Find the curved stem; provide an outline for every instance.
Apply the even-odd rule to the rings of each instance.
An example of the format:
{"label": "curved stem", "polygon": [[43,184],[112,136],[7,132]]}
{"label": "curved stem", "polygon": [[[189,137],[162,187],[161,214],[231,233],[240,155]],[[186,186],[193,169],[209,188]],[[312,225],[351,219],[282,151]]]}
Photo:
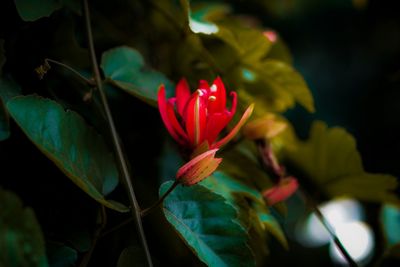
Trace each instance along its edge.
{"label": "curved stem", "polygon": [[81,262],[80,263],[79,267],[86,267],[88,264],[90,260],[99,239],[100,239],[101,235],[101,234],[107,223],[107,218],[105,208],[103,205],[101,205],[100,210],[100,223],[97,228],[95,232],[93,240],[91,246],[89,250],[84,256]]}
{"label": "curved stem", "polygon": [[140,213],[140,208],[135,195],[130,175],[128,169],[126,160],[122,151],[122,148],[118,134],[116,130],[115,125],[109,106],[107,98],[104,92],[102,87],[102,83],[100,73],[96,58],[93,39],[91,26],[90,19],[90,15],[88,3],[88,0],[83,0],[84,15],[85,19],[88,41],[88,43],[96,85],[98,89],[100,96],[108,122],[113,141],[114,146],[116,151],[117,158],[120,164],[122,175],[128,194],[131,205],[132,214],[139,234],[143,249],[144,249],[148,266],[153,266],[151,257],[142,224]]}
{"label": "curved stem", "polygon": [[354,267],[358,267],[358,265],[349,254],[346,249],[343,245],[340,240],[335,233],[334,229],[330,224],[316,204],[314,202],[310,196],[303,190],[299,190],[305,200],[305,201],[315,214],[324,227],[326,229],[333,240],[336,246],[344,257],[349,265],[349,266]]}
{"label": "curved stem", "polygon": [[88,85],[92,87],[96,86],[96,83],[92,80],[88,79],[81,74],[76,70],[70,66],[61,62],[52,59],[46,58],[44,60],[45,64],[51,65],[49,63],[49,62],[59,66],[68,70],[72,73],[78,78]]}
{"label": "curved stem", "polygon": [[179,183],[178,181],[175,181],[168,190],[164,193],[162,197],[158,199],[155,203],[148,208],[144,209],[141,213],[142,218],[143,217],[145,216],[160,205],[167,196],[176,188]]}

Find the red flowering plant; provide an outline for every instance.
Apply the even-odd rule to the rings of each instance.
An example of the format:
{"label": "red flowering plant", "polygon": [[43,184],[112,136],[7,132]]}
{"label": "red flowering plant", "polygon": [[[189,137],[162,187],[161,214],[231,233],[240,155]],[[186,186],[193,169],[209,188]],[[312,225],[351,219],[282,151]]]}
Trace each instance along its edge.
{"label": "red flowering plant", "polygon": [[181,79],[177,85],[175,97],[167,99],[164,85],[161,86],[158,95],[158,106],[163,121],[168,131],[175,140],[183,147],[189,150],[192,157],[209,149],[217,149],[229,142],[238,132],[252,113],[254,105],[250,105],[244,113],[239,121],[231,130],[227,135],[220,139],[218,137],[222,130],[224,130],[232,119],[236,111],[237,101],[237,96],[236,92],[231,91],[232,103],[230,109],[227,108],[226,89],[221,79],[218,76],[210,87],[206,80],[201,80],[197,90],[191,94],[188,83],[185,79]]}
{"label": "red flowering plant", "polygon": [[[179,266],[196,265],[242,267],[307,265],[309,258],[300,264],[304,248],[291,246],[294,258],[282,253],[268,253],[278,249],[269,249],[271,237],[275,237],[284,246],[288,246],[285,232],[297,234],[309,217],[303,211],[315,213],[351,266],[356,266],[335,235],[318,209],[321,202],[344,196],[370,202],[400,204],[395,176],[365,172],[355,139],[345,129],[314,122],[307,137],[304,132],[311,117],[300,110],[313,112],[315,108],[311,90],[293,62],[306,71],[313,84],[320,99],[331,97],[330,88],[352,88],[342,85],[356,85],[353,97],[365,83],[333,76],[329,69],[313,68],[313,60],[305,60],[314,50],[297,42],[288,46],[283,37],[293,40],[304,39],[321,51],[323,43],[329,43],[328,49],[337,47],[329,42],[312,42],[313,32],[331,37],[332,33],[308,26],[324,16],[309,16],[304,8],[292,19],[292,9],[273,11],[279,0],[263,1],[206,1],[202,0],[106,1],[73,1],[14,1],[0,3],[0,12],[5,21],[0,28],[0,206],[0,266],[99,266],[151,266],[154,258],[163,266]],[[382,133],[379,117],[379,107],[386,107],[374,98],[366,102],[377,123],[363,122],[376,133]],[[344,100],[343,89],[334,98],[325,100],[346,105],[343,110],[361,107]],[[282,35],[265,23],[270,23],[295,29]],[[368,142],[363,142],[371,156],[383,154]],[[400,46],[387,54],[396,65]],[[382,135],[371,135],[376,148],[382,146]],[[380,251],[400,247],[391,244],[376,244]],[[327,57],[326,65],[338,65],[340,57]],[[398,142],[394,133],[391,140],[384,140],[386,145]],[[288,47],[295,45],[297,54],[291,55]],[[381,81],[379,63],[374,77]],[[388,241],[395,231],[387,226]],[[160,138],[159,130],[165,129],[166,140]],[[361,68],[353,67],[354,75],[359,76]],[[328,40],[348,40],[349,35]],[[295,27],[300,20],[307,27]],[[381,260],[378,254],[366,258]],[[392,33],[374,26],[375,31]],[[300,127],[302,135],[298,136],[295,127]],[[320,103],[321,114],[328,115]],[[328,261],[320,257],[316,264]],[[284,210],[290,215],[287,223]],[[352,46],[358,51],[362,44]],[[176,146],[168,145],[172,139]],[[67,178],[74,186],[66,184]]]}
{"label": "red flowering plant", "polygon": [[[197,90],[191,94],[188,83],[185,79],[181,79],[177,84],[175,97],[167,99],[164,85],[161,85],[158,94],[158,107],[163,121],[168,131],[175,140],[184,148],[190,152],[190,158],[194,158],[178,171],[179,181],[186,185],[193,185],[193,181],[198,182],[212,174],[217,168],[222,159],[214,160],[214,155],[219,148],[229,142],[238,132],[250,116],[254,108],[253,104],[248,107],[236,125],[222,138],[218,140],[218,137],[232,119],[236,111],[237,103],[237,94],[233,91],[230,93],[232,100],[230,109],[227,108],[226,89],[220,77],[217,77],[214,81],[211,86],[205,80],[201,80]],[[203,164],[206,159],[214,164]],[[198,171],[187,171],[194,168]],[[213,153],[209,154],[210,148]],[[181,174],[186,172],[186,176]]]}

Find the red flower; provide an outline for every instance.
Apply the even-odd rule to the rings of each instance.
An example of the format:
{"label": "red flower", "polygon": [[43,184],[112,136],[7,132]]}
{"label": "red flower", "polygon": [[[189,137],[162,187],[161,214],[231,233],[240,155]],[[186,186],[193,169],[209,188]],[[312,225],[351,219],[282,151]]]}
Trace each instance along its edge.
{"label": "red flower", "polygon": [[181,79],[177,85],[176,90],[176,96],[168,99],[167,100],[164,85],[161,85],[158,95],[158,106],[163,121],[168,131],[175,140],[183,146],[190,148],[193,151],[201,145],[206,145],[211,149],[218,148],[225,144],[233,138],[240,129],[251,114],[253,109],[253,105],[249,106],[236,126],[224,137],[218,140],[218,136],[231,120],[236,111],[237,97],[236,92],[231,92],[232,102],[230,110],[226,106],[226,94],[225,87],[221,79],[218,76],[210,87],[205,80],[200,80],[198,89],[191,95],[189,87],[185,79]]}

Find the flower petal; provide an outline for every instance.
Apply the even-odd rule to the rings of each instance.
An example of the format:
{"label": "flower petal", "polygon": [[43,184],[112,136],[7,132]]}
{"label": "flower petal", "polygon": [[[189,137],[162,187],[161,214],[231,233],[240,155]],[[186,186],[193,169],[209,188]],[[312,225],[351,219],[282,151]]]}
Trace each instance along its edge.
{"label": "flower petal", "polygon": [[208,142],[210,144],[214,143],[219,134],[227,125],[231,120],[232,119],[232,115],[231,114],[227,112],[222,112],[224,113],[216,113],[208,115],[207,120],[206,131],[205,138]]}
{"label": "flower petal", "polygon": [[204,134],[206,126],[206,119],[207,113],[204,98],[201,97],[202,92],[199,90],[193,94],[186,107],[184,114],[186,131],[191,144],[195,147],[201,143],[204,139]]}
{"label": "flower petal", "polygon": [[295,193],[299,186],[297,179],[291,176],[289,177],[282,178],[278,185],[275,186],[270,189],[263,192],[263,195],[269,205],[273,205],[277,203],[285,200]]}
{"label": "flower petal", "polygon": [[178,83],[176,87],[176,98],[177,110],[180,116],[183,117],[183,115],[184,109],[190,97],[190,91],[189,86],[186,80],[187,79],[182,78]]}
{"label": "flower petal", "polygon": [[218,167],[222,160],[221,158],[215,158],[215,155],[218,149],[214,149],[205,152],[197,156],[181,167],[178,171],[176,176],[177,180],[183,184],[188,186],[193,185],[197,183],[211,175]]}
{"label": "flower petal", "polygon": [[182,144],[185,144],[187,139],[186,135],[181,127],[178,122],[175,116],[174,111],[172,104],[167,102],[166,96],[165,89],[164,85],[161,85],[159,90],[158,93],[158,106],[160,114],[165,126],[172,137],[178,142]]}
{"label": "flower petal", "polygon": [[217,113],[223,113],[226,107],[226,92],[225,87],[220,77],[217,77],[209,89],[209,93],[208,100],[209,98],[208,105],[208,111],[210,114]]}
{"label": "flower petal", "polygon": [[212,145],[211,144],[211,148],[219,148],[228,142],[237,134],[240,129],[252,114],[254,108],[254,104],[251,104],[246,110],[243,115],[242,117],[232,130],[223,138],[216,143]]}

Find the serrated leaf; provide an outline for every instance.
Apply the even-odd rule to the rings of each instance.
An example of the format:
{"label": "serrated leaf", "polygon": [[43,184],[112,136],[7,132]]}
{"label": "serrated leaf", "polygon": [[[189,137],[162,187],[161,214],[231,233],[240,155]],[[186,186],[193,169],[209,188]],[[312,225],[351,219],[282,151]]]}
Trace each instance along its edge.
{"label": "serrated leaf", "polygon": [[288,150],[286,156],[289,163],[306,175],[321,190],[331,196],[348,196],[367,201],[382,202],[388,201],[398,203],[399,201],[393,191],[397,186],[397,182],[395,177],[389,175],[379,174],[371,174],[364,171],[360,155],[356,148],[356,143],[353,137],[342,128],[336,127],[329,129],[323,122],[315,122],[312,127],[309,140],[298,143],[297,147]]}
{"label": "serrated leaf", "polygon": [[261,31],[251,28],[244,28],[240,26],[236,25],[230,25],[226,24],[218,24],[218,32],[214,34],[216,36],[236,50],[241,61],[251,65],[259,63],[262,58],[267,55],[271,47],[271,42],[265,37]]}
{"label": "serrated leaf", "polygon": [[77,251],[67,246],[63,245],[54,244],[50,244],[48,245],[47,246],[47,253],[49,261],[49,266],[52,267],[70,267],[75,266],[75,264],[78,258],[78,255]]}
{"label": "serrated leaf", "polygon": [[147,261],[146,259],[144,250],[142,248],[135,246],[129,246],[123,250],[118,260],[117,267],[130,267],[134,266],[141,267],[146,267],[147,265]]}
{"label": "serrated leaf", "polygon": [[91,127],[87,126],[83,119],[76,113],[72,111],[66,111],[56,102],[36,96],[19,96],[8,101],[7,108],[11,116],[21,128],[31,141],[51,160],[77,185],[85,192],[94,199],[104,205],[112,209],[125,213],[128,209],[123,205],[114,201],[105,199],[105,196],[114,190],[118,183],[118,170],[113,157],[103,140]]}
{"label": "serrated leaf", "polygon": [[[300,74],[285,62],[271,59],[267,59],[257,66],[249,66],[250,69],[259,80],[259,85],[255,86],[250,82],[246,88],[248,93],[256,99],[261,107],[265,105],[267,110],[274,110],[282,112],[290,108],[294,107],[296,103],[300,104],[310,112],[314,112],[315,111],[313,99],[312,95],[306,83]],[[266,101],[263,104],[262,101]],[[273,107],[268,107],[269,105]]]}
{"label": "serrated leaf", "polygon": [[124,46],[122,46],[107,51],[102,54],[101,66],[105,74],[107,81],[135,96],[147,102],[152,105],[156,105],[157,101],[157,93],[160,85],[164,84],[167,91],[167,95],[172,95],[173,89],[172,83],[161,73],[145,66],[144,60],[141,54],[136,50],[132,48]]}
{"label": "serrated leaf", "polygon": [[[200,184],[189,187],[178,186],[164,201],[163,206],[163,211],[167,219],[173,226],[185,242],[203,262],[210,266],[256,266],[251,251],[247,245],[247,233],[236,221],[237,214],[234,208],[225,202],[224,198],[212,192]],[[170,181],[161,185],[160,190],[160,196],[174,183]]]}
{"label": "serrated leaf", "polygon": [[0,201],[1,205],[0,216],[0,266],[15,267],[47,267],[48,265],[45,253],[45,249],[43,236],[35,215],[32,209],[28,207],[24,207],[21,201],[14,193],[1,189],[0,190]]}

